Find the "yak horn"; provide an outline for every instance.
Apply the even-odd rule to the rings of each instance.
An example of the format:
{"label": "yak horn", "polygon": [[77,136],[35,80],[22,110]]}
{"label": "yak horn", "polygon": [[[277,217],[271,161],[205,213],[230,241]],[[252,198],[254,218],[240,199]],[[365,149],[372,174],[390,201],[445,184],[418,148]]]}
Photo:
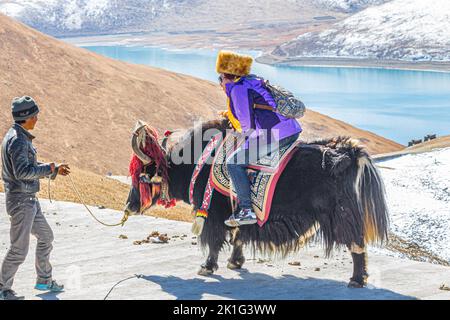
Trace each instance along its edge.
{"label": "yak horn", "polygon": [[164,133],[164,138],[162,139],[161,144],[160,144],[164,151],[167,152],[167,143],[169,139],[172,134],[177,132],[179,131],[178,129],[176,130],[170,131],[166,131],[165,135]]}
{"label": "yak horn", "polygon": [[132,140],[131,138],[132,149],[135,155],[142,161],[144,165],[150,164],[153,160],[142,152],[140,147],[145,143],[145,130],[142,129],[144,129],[146,125],[143,121],[139,120],[140,121],[137,121],[136,125],[133,131]]}
{"label": "yak horn", "polygon": [[162,149],[166,152],[167,152],[167,146],[168,138],[170,137],[166,136],[162,139],[161,145]]}

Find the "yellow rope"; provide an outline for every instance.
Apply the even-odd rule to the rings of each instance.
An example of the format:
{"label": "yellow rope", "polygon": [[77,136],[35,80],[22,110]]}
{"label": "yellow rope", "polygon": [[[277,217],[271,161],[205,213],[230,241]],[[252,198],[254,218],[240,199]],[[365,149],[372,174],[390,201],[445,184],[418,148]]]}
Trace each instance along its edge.
{"label": "yellow rope", "polygon": [[76,187],[72,178],[71,175],[68,175],[70,181],[73,189],[77,196],[80,202],[86,209],[95,220],[101,224],[108,227],[123,226],[128,219],[129,215],[126,211],[123,216],[120,223],[114,224],[108,224],[103,222],[98,219],[88,207],[82,199],[82,197],[80,193]]}

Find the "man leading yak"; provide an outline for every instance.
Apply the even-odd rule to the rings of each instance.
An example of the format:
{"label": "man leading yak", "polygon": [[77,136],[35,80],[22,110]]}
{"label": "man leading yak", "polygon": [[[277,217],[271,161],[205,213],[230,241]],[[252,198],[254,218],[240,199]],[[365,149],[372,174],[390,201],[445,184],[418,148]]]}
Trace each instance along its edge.
{"label": "man leading yak", "polygon": [[227,51],[220,51],[217,58],[216,71],[220,74],[219,79],[220,84],[228,98],[228,110],[220,112],[222,116],[227,118],[243,143],[227,159],[227,168],[237,196],[239,207],[235,216],[234,212],[224,223],[231,227],[241,225],[255,224],[258,218],[252,208],[250,180],[247,175],[247,166],[255,163],[261,158],[276,151],[281,147],[290,145],[297,140],[302,130],[300,124],[294,119],[288,118],[275,112],[277,104],[265,85],[264,79],[251,74],[252,57]]}
{"label": "man leading yak", "polygon": [[34,235],[38,240],[36,248],[36,261],[35,265],[37,274],[35,289],[43,291],[59,292],[63,291],[64,286],[57,283],[52,277],[52,266],[50,262],[50,254],[52,250],[53,234],[51,228],[42,212],[36,193],[38,193],[40,188],[39,179],[47,177],[55,179],[57,175],[67,176],[70,172],[68,164],[42,163],[37,161],[36,150],[33,145],[34,136],[29,132],[34,129],[38,119],[39,107],[31,97],[25,96],[12,100],[12,114],[14,123],[7,133],[3,141],[1,150],[2,166],[2,176],[4,183],[6,198],[6,210],[11,220],[10,237],[11,243],[0,270],[0,300],[23,300],[24,296],[19,296],[11,289],[18,268],[24,262],[29,250],[30,234]]}

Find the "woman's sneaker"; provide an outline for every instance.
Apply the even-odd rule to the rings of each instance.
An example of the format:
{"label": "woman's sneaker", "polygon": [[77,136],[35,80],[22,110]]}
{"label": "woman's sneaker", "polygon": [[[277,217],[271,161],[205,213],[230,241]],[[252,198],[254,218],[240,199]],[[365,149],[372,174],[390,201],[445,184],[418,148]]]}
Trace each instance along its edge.
{"label": "woman's sneaker", "polygon": [[24,296],[17,296],[17,294],[12,290],[4,290],[0,291],[0,300],[24,300]]}
{"label": "woman's sneaker", "polygon": [[248,225],[257,223],[257,217],[255,213],[250,209],[242,209],[238,214],[235,219],[239,225]]}
{"label": "woman's sneaker", "polygon": [[241,209],[241,211],[237,214],[236,215],[232,214],[225,222],[226,225],[230,227],[236,227],[244,225],[248,225],[257,223],[257,217],[255,213],[254,213],[252,209]]}
{"label": "woman's sneaker", "polygon": [[35,285],[35,289],[37,290],[44,291],[56,292],[60,292],[64,291],[64,285],[58,285],[56,281],[53,280],[49,283],[38,283]]}
{"label": "woman's sneaker", "polygon": [[236,222],[240,225],[248,225],[257,223],[257,217],[255,213],[254,213],[252,209],[242,209],[237,215],[235,218]]}

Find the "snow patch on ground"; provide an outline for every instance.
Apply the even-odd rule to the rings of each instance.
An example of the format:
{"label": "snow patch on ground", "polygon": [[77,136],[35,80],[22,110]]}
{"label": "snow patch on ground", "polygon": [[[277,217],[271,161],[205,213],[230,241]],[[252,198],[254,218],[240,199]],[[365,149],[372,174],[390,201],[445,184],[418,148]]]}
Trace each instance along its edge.
{"label": "snow patch on ground", "polygon": [[119,181],[120,182],[126,184],[131,185],[131,177],[129,176],[116,176],[110,175],[112,176],[105,176],[108,178]]}
{"label": "snow patch on ground", "polygon": [[381,169],[386,188],[387,199],[390,212],[391,224],[391,231],[409,241],[414,242],[438,256],[450,262],[450,147],[426,153],[406,155],[396,159],[380,162],[380,165],[394,169]]}

